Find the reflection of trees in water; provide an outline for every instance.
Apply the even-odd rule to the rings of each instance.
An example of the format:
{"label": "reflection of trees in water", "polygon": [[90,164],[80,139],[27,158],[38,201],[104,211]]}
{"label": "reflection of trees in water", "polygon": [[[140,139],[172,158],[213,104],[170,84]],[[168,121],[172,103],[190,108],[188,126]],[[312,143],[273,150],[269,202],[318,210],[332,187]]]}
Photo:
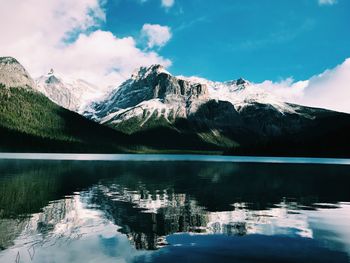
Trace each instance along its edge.
{"label": "reflection of trees in water", "polygon": [[276,164],[212,163],[189,162],[139,163],[123,163],[115,166],[113,179],[104,180],[101,184],[115,184],[131,190],[140,191],[144,185],[150,191],[154,193],[158,190],[163,189],[171,190],[175,193],[181,193],[190,194],[200,205],[211,211],[224,211],[230,209],[231,204],[238,202],[249,203],[251,209],[259,210],[269,208],[273,208],[275,203],[279,203],[284,198],[290,199],[306,206],[311,206],[315,203],[333,203],[339,200],[350,200],[350,192],[346,189],[350,183],[349,168],[344,166],[306,165]]}
{"label": "reflection of trees in water", "polygon": [[[62,220],[66,218],[68,213],[74,210],[74,201],[69,198],[56,201],[43,208],[43,212],[34,214],[31,217],[0,219],[0,244],[3,250],[14,245],[14,241],[18,236],[29,237],[35,237],[37,238],[29,242],[30,244],[43,246],[42,245],[60,237],[59,235],[56,235],[54,231],[58,223],[62,223]],[[73,235],[67,238],[71,239]],[[21,245],[21,239],[18,244]],[[28,246],[32,249],[35,247]]]}
{"label": "reflection of trees in water", "polygon": [[[312,237],[312,233],[308,225],[306,217],[297,213],[294,215],[289,214],[289,209],[294,209],[295,203],[282,202],[276,207],[272,209],[262,210],[250,210],[246,204],[242,203],[237,203],[231,207],[231,211],[213,212],[208,211],[203,207],[199,205],[195,199],[188,194],[176,194],[172,189],[157,190],[156,192],[148,191],[143,184],[142,190],[128,190],[120,186],[114,184],[109,187],[105,185],[94,186],[91,190],[91,198],[89,201],[103,211],[107,218],[122,228],[120,231],[126,234],[137,249],[156,249],[165,245],[165,236],[175,233],[182,232],[202,234],[221,234],[242,236],[248,234],[269,234],[269,229],[273,231],[279,231],[278,228],[285,229],[291,228],[298,235],[303,236]],[[267,224],[274,227],[265,229]]]}
{"label": "reflection of trees in water", "polygon": [[[313,203],[318,202],[334,203],[339,200],[350,201],[350,193],[347,189],[350,182],[347,167],[336,166],[332,167],[318,166],[256,164],[206,163],[147,163],[143,162],[99,163],[65,162],[58,163],[33,163],[29,165],[20,164],[3,169],[10,171],[8,176],[0,176],[0,248],[4,249],[12,245],[14,240],[22,233],[29,235],[40,234],[43,242],[49,240],[66,240],[79,237],[78,230],[82,224],[74,220],[74,213],[78,219],[80,212],[70,198],[63,197],[81,189],[88,189],[87,204],[100,210],[117,225],[122,226],[122,232],[128,235],[138,249],[155,249],[164,244],[164,236],[175,232],[220,233],[239,235],[266,231],[258,228],[259,224],[278,224],[271,219],[278,218],[285,222],[287,211],[304,207],[308,209],[318,208]],[[310,235],[302,217],[295,217],[288,223],[290,227],[296,224],[300,225],[298,231],[306,236]],[[287,206],[282,209],[274,210],[282,199]],[[243,208],[232,208],[233,203],[245,204]],[[61,227],[60,236],[56,234],[57,224]]]}
{"label": "reflection of trees in water", "polygon": [[[134,191],[129,192],[124,190],[124,196],[119,196],[120,193],[110,192],[105,187],[96,187],[92,189],[93,193],[92,197],[90,201],[95,204],[105,213],[107,217],[117,225],[122,227],[121,232],[126,234],[137,249],[155,249],[160,246],[164,245],[164,236],[177,232],[191,232],[200,231],[200,228],[204,226],[208,223],[207,214],[203,209],[196,204],[195,200],[190,199],[188,195],[184,194],[169,194],[165,191],[161,194],[145,194],[145,190],[142,194]],[[154,197],[159,195],[163,202],[157,202]],[[149,208],[145,205],[144,200],[148,200]],[[149,202],[153,197],[155,202]],[[133,197],[135,195],[141,198]]]}
{"label": "reflection of trees in water", "polygon": [[25,228],[28,223],[28,219],[0,219],[0,250],[3,250],[13,245],[13,241],[20,235]]}
{"label": "reflection of trees in water", "polygon": [[71,163],[61,162],[10,161],[0,161],[0,167],[3,172],[0,176],[0,249],[5,249],[13,245],[14,240],[23,233],[30,235],[35,233],[43,236],[49,233],[54,228],[57,223],[65,217],[66,213],[72,209],[70,199],[61,199],[63,196],[72,194],[74,190],[89,183],[89,180],[79,182],[81,178],[78,172],[78,179],[69,179],[81,169],[81,166],[76,166]]}
{"label": "reflection of trees in water", "polygon": [[0,247],[5,248],[13,245],[13,240],[26,229],[31,229],[31,227],[27,225],[31,223],[30,216],[34,211],[38,211],[48,203],[53,197],[53,193],[56,191],[57,185],[56,177],[49,175],[47,170],[37,169],[39,170],[23,171],[1,180],[0,189],[0,205],[1,209],[0,218]]}

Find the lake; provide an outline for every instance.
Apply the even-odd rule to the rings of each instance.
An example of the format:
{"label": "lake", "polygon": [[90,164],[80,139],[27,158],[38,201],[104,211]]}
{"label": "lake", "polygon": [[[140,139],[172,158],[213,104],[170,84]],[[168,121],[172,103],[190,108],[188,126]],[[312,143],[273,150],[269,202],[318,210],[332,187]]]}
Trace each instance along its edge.
{"label": "lake", "polygon": [[350,160],[342,159],[285,158],[231,157],[186,155],[81,155],[47,154],[0,154],[0,262],[183,262],[350,262]]}

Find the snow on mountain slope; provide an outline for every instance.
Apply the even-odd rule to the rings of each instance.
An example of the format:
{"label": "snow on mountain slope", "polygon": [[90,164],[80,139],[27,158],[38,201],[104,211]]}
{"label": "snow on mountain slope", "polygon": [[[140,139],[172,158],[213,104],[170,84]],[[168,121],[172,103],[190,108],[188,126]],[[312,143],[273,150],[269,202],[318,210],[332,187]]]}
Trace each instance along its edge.
{"label": "snow on mountain slope", "polygon": [[155,120],[162,120],[170,124],[179,118],[187,118],[191,115],[195,114],[199,107],[211,100],[230,102],[238,112],[249,106],[253,105],[257,103],[269,105],[282,114],[289,113],[297,114],[296,107],[284,102],[278,97],[273,95],[253,84],[241,78],[237,80],[222,82],[216,82],[196,77],[173,76],[160,65],[154,65],[148,68],[141,68],[119,87],[113,91],[104,101],[94,103],[89,110],[83,114],[88,117],[103,124],[109,124],[114,126],[132,119],[136,120],[141,128],[148,122]]}
{"label": "snow on mountain slope", "polygon": [[236,80],[229,81],[223,82],[216,82],[208,80],[203,78],[195,77],[190,77],[178,76],[178,78],[207,85],[210,98],[216,100],[227,101],[233,104],[237,111],[239,111],[245,107],[254,104],[254,103],[269,104],[282,113],[296,113],[295,108],[283,101],[283,97],[279,97],[272,93],[265,90],[257,85],[250,82],[244,79],[240,78]]}
{"label": "snow on mountain slope", "polygon": [[99,122],[117,124],[130,119],[135,118],[139,119],[141,127],[151,119],[162,119],[170,123],[179,118],[185,118],[192,113],[203,103],[208,100],[208,91],[206,85],[176,78],[159,65],[155,65],[148,68],[142,67],[118,88],[113,91],[104,101],[93,104],[90,111],[84,113],[85,115]]}
{"label": "snow on mountain slope", "polygon": [[79,79],[72,79],[64,78],[58,75],[52,70],[47,74],[42,76],[36,79],[36,88],[51,100],[57,104],[67,109],[78,112],[82,112],[89,103],[94,100],[98,99],[105,94],[95,86],[83,80]]}

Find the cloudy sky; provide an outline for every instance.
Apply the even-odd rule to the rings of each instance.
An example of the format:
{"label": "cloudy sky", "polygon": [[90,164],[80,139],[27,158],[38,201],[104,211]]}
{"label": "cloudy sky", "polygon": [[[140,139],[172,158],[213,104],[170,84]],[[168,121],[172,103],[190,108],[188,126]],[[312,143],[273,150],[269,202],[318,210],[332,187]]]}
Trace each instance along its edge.
{"label": "cloudy sky", "polygon": [[140,66],[158,63],[165,65],[174,75],[198,76],[214,80],[221,81],[243,77],[293,102],[350,112],[350,43],[350,0],[295,0],[291,1],[269,0],[125,0],[0,0],[0,56],[14,56],[27,68],[33,77],[37,77],[48,72],[51,67],[63,75],[87,80],[101,87],[116,85],[129,76],[134,69]]}

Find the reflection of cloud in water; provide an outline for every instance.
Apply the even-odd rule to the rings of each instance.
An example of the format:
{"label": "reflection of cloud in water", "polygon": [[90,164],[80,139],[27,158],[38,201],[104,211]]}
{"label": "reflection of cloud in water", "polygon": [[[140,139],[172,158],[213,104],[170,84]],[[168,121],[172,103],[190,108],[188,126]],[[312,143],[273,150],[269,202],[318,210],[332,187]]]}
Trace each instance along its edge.
{"label": "reflection of cloud in water", "polygon": [[312,238],[312,231],[309,226],[307,215],[299,213],[290,213],[289,206],[285,203],[281,203],[278,207],[267,210],[255,211],[249,210],[244,208],[244,204],[233,204],[239,207],[232,211],[218,212],[208,213],[209,223],[207,224],[208,232],[214,233],[237,234],[245,235],[250,234],[279,235],[296,235],[302,237]]}
{"label": "reflection of cloud in water", "polygon": [[[14,241],[14,245],[0,253],[0,261],[11,262],[19,256],[21,261],[48,262],[55,260],[59,262],[130,262],[136,257],[143,255],[147,256],[150,252],[136,249],[155,249],[165,245],[165,236],[170,234],[184,232],[199,234],[211,234],[244,235],[257,234],[274,236],[279,235],[285,235],[291,237],[313,238],[317,240],[331,240],[339,250],[344,251],[340,246],[347,246],[346,251],[350,253],[349,244],[343,244],[345,240],[350,240],[350,231],[345,231],[350,213],[350,204],[340,204],[338,209],[324,209],[309,211],[298,209],[298,204],[282,201],[271,209],[251,210],[247,204],[243,203],[232,204],[232,211],[209,212],[187,194],[176,194],[170,190],[159,190],[154,194],[144,188],[140,191],[130,191],[117,185],[113,185],[109,187],[98,185],[89,190],[51,203],[42,209],[41,213],[32,214],[31,218],[19,220],[0,220],[0,227],[8,227],[8,231],[15,232],[12,225],[17,226],[18,237]],[[343,235],[337,241],[337,235]],[[326,230],[330,233],[328,237]]]}
{"label": "reflection of cloud in water", "polygon": [[174,233],[183,232],[210,234],[244,235],[251,234],[276,235],[285,235],[312,238],[313,234],[308,223],[308,216],[304,213],[293,211],[298,208],[296,203],[292,203],[282,202],[270,209],[258,210],[251,210],[243,203],[233,203],[231,211],[211,212],[200,206],[196,201],[186,194],[176,194],[171,190],[156,191],[156,193],[152,193],[144,188],[138,191],[131,191],[118,185],[112,185],[108,187],[100,185],[92,189],[94,198],[92,202],[96,203],[105,212],[108,217],[121,227],[121,231],[128,235],[137,248],[144,249],[154,249],[163,245],[163,236]]}
{"label": "reflection of cloud in water", "polygon": [[111,184],[113,185],[107,186],[99,185],[98,189],[93,190],[101,191],[105,195],[112,201],[119,201],[131,203],[135,205],[135,207],[142,209],[144,213],[157,213],[158,209],[162,208],[171,207],[177,207],[184,206],[186,201],[186,194],[176,194],[171,191],[169,193],[167,189],[157,191],[157,193],[152,193],[145,188],[137,191],[129,190],[128,189],[115,184]]}
{"label": "reflection of cloud in water", "polygon": [[[13,262],[16,258],[22,262],[118,262],[131,262],[133,257],[141,253],[131,246],[126,236],[118,232],[118,227],[106,219],[100,211],[85,208],[84,198],[80,196],[73,196],[66,199],[56,201],[43,208],[43,212],[35,214],[30,218],[25,220],[25,224],[19,237],[14,241],[14,245],[9,249],[0,254],[0,262]],[[112,242],[113,246],[108,246]]]}
{"label": "reflection of cloud in water", "polygon": [[[346,251],[350,256],[350,230],[349,226],[350,218],[350,203],[340,203],[338,209],[332,209],[328,208],[315,211],[309,211],[308,214],[310,227],[312,227],[314,234],[314,238],[320,240],[323,244],[336,250]],[[349,241],[344,243],[344,240]]]}

